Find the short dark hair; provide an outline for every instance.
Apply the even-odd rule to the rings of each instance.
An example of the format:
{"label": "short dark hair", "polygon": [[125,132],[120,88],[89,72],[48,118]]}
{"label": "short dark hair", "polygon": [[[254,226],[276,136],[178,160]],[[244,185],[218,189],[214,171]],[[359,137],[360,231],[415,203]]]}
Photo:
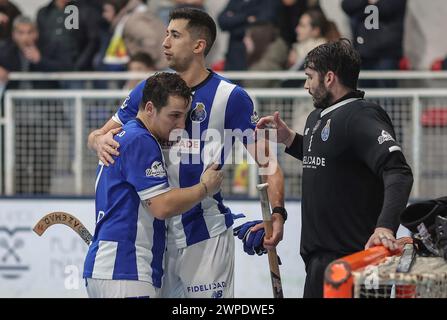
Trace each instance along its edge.
{"label": "short dark hair", "polygon": [[188,20],[187,27],[191,34],[197,37],[203,37],[206,41],[205,56],[208,54],[212,47],[216,38],[217,29],[216,25],[214,21],[207,13],[202,10],[189,7],[184,8],[178,8],[173,10],[170,14],[169,21],[179,19],[183,19]]}
{"label": "short dark hair", "polygon": [[140,110],[144,110],[145,106],[150,100],[158,111],[167,105],[169,96],[177,96],[185,99],[188,103],[192,95],[191,89],[187,85],[185,81],[176,73],[161,72],[155,74],[147,79],[143,91],[142,103],[139,105]]}
{"label": "short dark hair", "polygon": [[313,7],[303,13],[303,15],[308,15],[310,18],[310,24],[313,29],[318,28],[320,29],[320,35],[321,37],[325,37],[328,31],[329,27],[329,22],[320,7]]}
{"label": "short dark hair", "polygon": [[357,89],[357,84],[359,76],[361,61],[358,51],[353,48],[349,40],[342,38],[340,40],[323,44],[310,51],[306,57],[304,63],[304,68],[309,68],[318,72],[321,78],[329,71],[334,72],[338,77],[343,85],[351,89]]}
{"label": "short dark hair", "polygon": [[154,59],[153,59],[151,55],[147,53],[139,51],[130,57],[130,62],[129,60],[128,65],[132,62],[139,62],[145,65],[147,68],[154,69],[156,68]]}

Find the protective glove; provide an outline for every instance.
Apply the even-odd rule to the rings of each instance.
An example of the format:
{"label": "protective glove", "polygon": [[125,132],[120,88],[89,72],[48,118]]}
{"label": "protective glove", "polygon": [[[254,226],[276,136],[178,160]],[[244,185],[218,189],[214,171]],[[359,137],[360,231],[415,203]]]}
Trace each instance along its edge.
{"label": "protective glove", "polygon": [[260,220],[256,220],[254,221],[250,221],[243,224],[233,229],[233,234],[242,240],[243,244],[244,252],[250,255],[254,255],[255,253],[260,256],[268,252],[263,246],[265,232],[264,228],[258,230],[253,232],[251,230],[254,226],[263,222]]}

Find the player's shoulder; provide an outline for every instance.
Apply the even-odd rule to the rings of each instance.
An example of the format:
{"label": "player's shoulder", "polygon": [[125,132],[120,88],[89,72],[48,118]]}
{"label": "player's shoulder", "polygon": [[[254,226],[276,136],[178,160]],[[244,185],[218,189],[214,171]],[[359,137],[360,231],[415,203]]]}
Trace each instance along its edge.
{"label": "player's shoulder", "polygon": [[377,123],[392,125],[391,119],[385,110],[378,104],[374,102],[362,99],[356,102],[352,109],[351,115],[348,118],[348,122],[352,124],[359,123],[368,126],[369,123],[373,126],[377,125]]}
{"label": "player's shoulder", "polygon": [[141,81],[131,90],[130,95],[137,95],[142,96],[143,91],[147,81],[147,79]]}
{"label": "player's shoulder", "polygon": [[136,85],[129,93],[126,98],[123,102],[120,108],[121,109],[125,109],[129,107],[130,105],[132,108],[132,110],[137,108],[142,99],[143,93],[144,88],[147,80],[143,80]]}
{"label": "player's shoulder", "polygon": [[352,111],[358,116],[362,116],[381,115],[386,115],[386,111],[378,104],[374,102],[367,100],[363,99],[359,99],[353,103],[353,106]]}
{"label": "player's shoulder", "polygon": [[138,146],[142,144],[148,148],[152,148],[152,146],[158,146],[158,143],[155,137],[143,126],[136,120],[131,120],[123,126],[122,130],[117,134],[115,135],[115,139],[120,145],[121,150],[123,151],[128,148],[134,146]]}
{"label": "player's shoulder", "polygon": [[221,82],[223,85],[232,89],[232,95],[243,95],[248,96],[246,90],[237,84],[233,83],[232,81],[227,78],[223,77],[223,76],[213,72],[213,78]]}

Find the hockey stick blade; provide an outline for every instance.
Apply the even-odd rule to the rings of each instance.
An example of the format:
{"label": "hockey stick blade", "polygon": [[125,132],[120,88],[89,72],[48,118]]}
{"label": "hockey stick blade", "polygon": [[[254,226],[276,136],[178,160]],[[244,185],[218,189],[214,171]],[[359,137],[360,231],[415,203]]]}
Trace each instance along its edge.
{"label": "hockey stick blade", "polygon": [[77,218],[70,214],[65,212],[52,212],[47,214],[39,220],[39,222],[34,226],[33,230],[36,234],[40,236],[51,226],[57,224],[61,224],[65,225],[69,227],[77,233],[83,240],[88,246],[91,243],[92,237],[91,233],[88,230]]}

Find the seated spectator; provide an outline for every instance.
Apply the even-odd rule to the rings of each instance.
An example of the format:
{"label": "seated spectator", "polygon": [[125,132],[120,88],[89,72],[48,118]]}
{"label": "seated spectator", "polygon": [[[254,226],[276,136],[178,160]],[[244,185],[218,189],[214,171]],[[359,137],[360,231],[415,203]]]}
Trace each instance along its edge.
{"label": "seated spectator", "polygon": [[7,0],[0,0],[0,42],[10,39],[11,35],[12,28],[12,24],[15,18],[21,14],[20,10],[11,2]]}
{"label": "seated spectator", "polygon": [[[147,74],[156,71],[155,63],[151,56],[143,52],[139,52],[132,56],[127,66],[127,71],[132,72],[146,73]],[[133,80],[128,80],[124,87],[124,89],[130,90],[134,88],[142,79],[131,79]]]}
{"label": "seated spectator", "polygon": [[[288,48],[284,40],[280,37],[278,28],[268,22],[259,22],[251,25],[247,30],[243,42],[246,46],[248,70],[251,71],[264,71],[283,70],[286,65]],[[265,88],[277,86],[281,83],[276,80],[246,80],[243,82],[245,87],[261,87]]]}
{"label": "seated spectator", "polygon": [[325,36],[329,30],[329,22],[321,10],[316,8],[314,8],[307,11],[302,15],[296,28],[297,40],[293,45],[288,57],[288,69],[294,71],[301,70],[305,58],[310,51],[316,47],[327,42],[327,38]]}

